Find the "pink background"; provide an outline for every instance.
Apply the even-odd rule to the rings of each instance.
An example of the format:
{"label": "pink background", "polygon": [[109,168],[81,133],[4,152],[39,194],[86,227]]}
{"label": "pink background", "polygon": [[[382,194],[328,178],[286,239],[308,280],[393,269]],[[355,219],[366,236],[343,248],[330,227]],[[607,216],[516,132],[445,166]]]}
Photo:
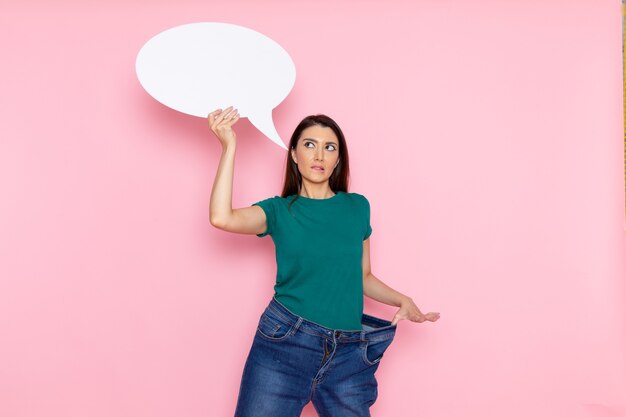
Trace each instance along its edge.
{"label": "pink background", "polygon": [[[423,311],[441,311],[438,323],[400,322],[397,335],[378,371],[379,397],[371,411],[375,416],[466,417],[626,416],[626,318],[621,29],[620,1],[454,1],[316,2],[261,1],[197,2],[107,2],[97,6],[75,1],[28,1],[2,7],[0,102],[0,415],[10,417],[188,417],[233,415],[243,365],[261,312],[272,295],[275,269],[272,239],[222,232],[208,224],[208,201],[221,149],[203,119],[180,114],[154,101],[140,86],[133,71],[136,54],[148,39],[169,27],[200,21],[222,21],[246,26],[270,36],[288,50],[298,69],[294,90],[272,115],[285,141],[302,116],[320,111],[336,119],[348,137],[352,174],[351,190],[367,195],[372,207],[372,266],[375,276],[414,299]],[[233,205],[238,208],[279,193],[286,154],[243,119],[235,126],[239,140]],[[366,312],[391,319],[396,309],[366,298]],[[302,415],[316,415],[310,403]]]}

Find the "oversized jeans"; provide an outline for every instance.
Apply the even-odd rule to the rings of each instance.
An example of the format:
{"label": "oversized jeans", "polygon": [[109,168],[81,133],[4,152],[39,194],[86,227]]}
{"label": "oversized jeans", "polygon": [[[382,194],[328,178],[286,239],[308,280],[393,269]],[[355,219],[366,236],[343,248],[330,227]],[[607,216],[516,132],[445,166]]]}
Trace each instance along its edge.
{"label": "oversized jeans", "polygon": [[260,317],[255,337],[244,367],[235,413],[235,417],[298,417],[307,403],[311,400],[320,417],[370,417],[370,407],[377,400],[377,381],[374,375],[386,350],[393,340],[397,326],[386,320],[366,314],[362,315],[362,330],[335,330],[307,320],[293,313],[273,297]]}

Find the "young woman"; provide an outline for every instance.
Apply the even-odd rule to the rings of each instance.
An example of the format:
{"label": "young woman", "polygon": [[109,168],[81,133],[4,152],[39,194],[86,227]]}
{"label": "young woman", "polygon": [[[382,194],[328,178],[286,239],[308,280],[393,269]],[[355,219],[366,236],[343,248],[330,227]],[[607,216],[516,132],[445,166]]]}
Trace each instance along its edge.
{"label": "young woman", "polygon": [[[249,207],[232,209],[232,189],[236,136],[232,128],[239,118],[237,110],[231,106],[208,114],[208,126],[222,143],[222,153],[210,200],[210,220],[212,225],[226,231],[272,237],[276,248],[277,273],[274,295],[260,317],[254,339],[244,367],[236,409],[234,417],[297,417],[310,400],[321,417],[370,416],[369,408],[377,399],[377,382],[374,376],[384,352],[394,339],[398,321],[405,319],[415,322],[436,321],[440,313],[422,314],[411,298],[389,287],[372,274],[370,269],[369,238],[371,231],[369,202],[362,194],[348,192],[348,151],[343,133],[332,119],[324,115],[307,116],[298,124],[290,140],[282,194],[255,203]],[[398,308],[392,322],[363,313],[363,295]]]}

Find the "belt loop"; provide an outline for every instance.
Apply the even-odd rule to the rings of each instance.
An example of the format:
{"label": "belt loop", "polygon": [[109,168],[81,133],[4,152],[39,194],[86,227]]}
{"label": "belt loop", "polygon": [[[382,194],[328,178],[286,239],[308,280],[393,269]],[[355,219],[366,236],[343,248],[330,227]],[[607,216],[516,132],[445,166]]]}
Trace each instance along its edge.
{"label": "belt loop", "polygon": [[295,334],[296,330],[297,331],[301,324],[303,320],[303,318],[302,317],[298,317],[296,324],[293,327],[291,331],[292,334]]}

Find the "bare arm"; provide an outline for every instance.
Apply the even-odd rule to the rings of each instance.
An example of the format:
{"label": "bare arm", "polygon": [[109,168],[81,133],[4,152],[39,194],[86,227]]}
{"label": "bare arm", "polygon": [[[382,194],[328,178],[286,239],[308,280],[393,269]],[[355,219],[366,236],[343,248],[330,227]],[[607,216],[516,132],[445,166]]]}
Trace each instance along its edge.
{"label": "bare arm", "polygon": [[411,298],[391,288],[372,274],[371,269],[369,249],[370,245],[369,243],[370,237],[363,242],[363,284],[364,294],[368,297],[380,302],[393,306],[401,306],[403,302],[410,300]]}
{"label": "bare arm", "polygon": [[410,297],[403,294],[386,285],[386,284],[372,274],[370,260],[370,237],[363,242],[363,259],[362,263],[363,269],[363,289],[366,296],[380,302],[393,306],[400,307],[392,320],[392,324],[397,324],[400,320],[405,319],[420,323],[426,320],[434,322],[439,319],[439,313],[431,312],[424,314],[418,308]]}
{"label": "bare arm", "polygon": [[218,109],[208,115],[208,122],[212,131],[222,144],[222,151],[210,198],[209,211],[210,223],[217,228],[235,233],[252,234],[260,234],[266,230],[266,220],[264,211],[259,206],[254,206],[237,209],[232,209],[232,195],[234,171],[234,163],[236,147],[236,136],[232,126],[239,119],[239,115],[231,106],[224,110]]}

